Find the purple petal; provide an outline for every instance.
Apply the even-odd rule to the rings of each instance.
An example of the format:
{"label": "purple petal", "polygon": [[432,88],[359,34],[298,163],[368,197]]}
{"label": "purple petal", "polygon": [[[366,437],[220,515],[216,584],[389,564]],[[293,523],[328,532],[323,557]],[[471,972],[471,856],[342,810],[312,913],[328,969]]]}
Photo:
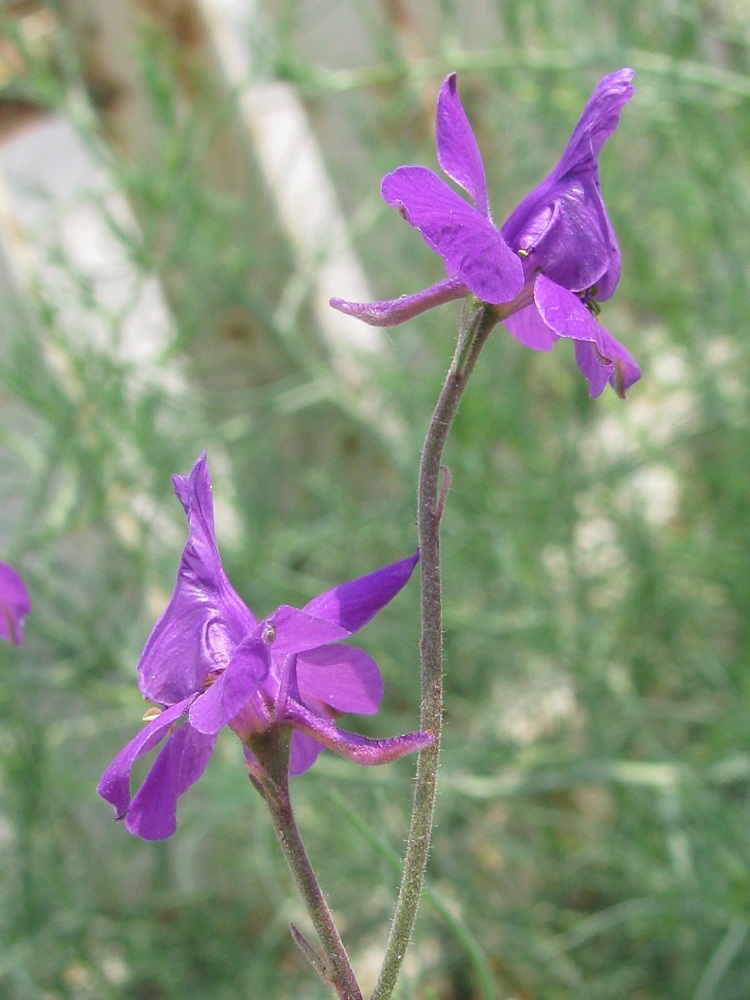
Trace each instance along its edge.
{"label": "purple petal", "polygon": [[291,738],[289,764],[289,773],[292,777],[297,776],[309,770],[323,751],[324,747],[309,736],[302,732],[294,730]]}
{"label": "purple petal", "polygon": [[216,736],[199,733],[186,722],[168,739],[139,790],[134,797],[125,819],[125,825],[129,832],[146,840],[163,840],[173,835],[176,829],[177,799],[203,775],[214,746]]}
{"label": "purple petal", "polygon": [[363,651],[355,647],[338,644],[318,647],[298,656],[296,660],[297,689],[303,701],[310,707],[327,706],[339,712],[352,712],[358,714],[373,714],[377,712],[383,693],[383,681],[375,660]]}
{"label": "purple petal", "polygon": [[600,193],[597,158],[605,142],[617,127],[622,108],[634,92],[631,84],[633,70],[624,69],[601,80],[586,106],[561,159],[549,176],[522,201],[502,227],[502,233],[511,248],[528,252],[527,261],[560,285],[574,291],[583,291],[597,285],[597,298],[604,301],[614,293],[620,274],[620,251]]}
{"label": "purple petal", "polygon": [[579,368],[589,382],[591,398],[600,396],[608,381],[620,398],[626,398],[627,389],[641,377],[640,368],[626,349],[603,328],[601,328],[602,338],[607,355],[600,354],[595,345],[590,343],[576,342],[575,347],[576,360]]}
{"label": "purple petal", "polygon": [[440,91],[437,104],[436,141],[438,161],[444,172],[473,198],[480,213],[488,219],[489,215],[485,173],[481,156],[473,131],[463,108],[457,91],[456,74],[452,73],[445,80]]}
{"label": "purple petal", "polygon": [[164,737],[171,726],[187,712],[193,700],[192,696],[167,709],[151,722],[119,752],[104,773],[98,787],[98,794],[115,807],[116,819],[122,819],[127,813],[130,806],[130,773],[135,761],[155,747]]}
{"label": "purple petal", "polygon": [[467,297],[470,293],[469,288],[457,277],[451,277],[418,293],[394,299],[371,303],[357,303],[335,298],[330,299],[330,305],[339,311],[357,318],[370,325],[384,327],[398,325],[432,308],[453,300]]}
{"label": "purple petal", "polygon": [[409,753],[422,750],[433,741],[432,732],[415,732],[383,740],[374,740],[339,729],[333,723],[296,703],[290,701],[287,712],[287,718],[294,727],[311,736],[325,747],[334,751],[357,763],[367,766],[379,765],[393,761]]}
{"label": "purple petal", "polygon": [[372,573],[336,587],[320,595],[308,603],[303,610],[308,614],[340,626],[349,635],[359,630],[373,618],[407,583],[419,559],[418,551],[412,556],[384,567]]}
{"label": "purple petal", "polygon": [[201,690],[210,672],[227,667],[235,648],[256,625],[256,619],[234,591],[223,570],[215,538],[211,486],[205,452],[197,460],[190,476],[173,476],[175,491],[186,512],[189,526],[189,536],[181,557],[175,589],[169,604],[154,628],[144,648],[139,665],[139,687],[148,700],[169,705]]}
{"label": "purple petal", "polygon": [[596,86],[584,109],[555,171],[558,177],[571,172],[589,168],[591,158],[597,158],[606,142],[618,126],[622,109],[635,92],[632,82],[634,71],[630,68],[624,68],[602,78]]}
{"label": "purple petal", "polygon": [[235,651],[228,666],[208,690],[194,701],[189,714],[189,722],[199,732],[206,734],[217,734],[221,728],[235,718],[256,691],[269,672],[270,666],[269,646],[260,639],[253,638],[244,641]]}
{"label": "purple petal", "polygon": [[261,624],[263,629],[273,637],[268,640],[272,645],[272,652],[274,657],[303,652],[319,646],[346,638],[352,633],[336,620],[324,619],[319,615],[310,613],[309,605],[301,610],[283,604]]}
{"label": "purple petal", "polygon": [[419,231],[429,246],[443,258],[450,276],[457,276],[480,300],[495,304],[512,300],[523,287],[523,270],[520,259],[508,246],[490,221],[465,201],[432,171],[420,166],[404,166],[387,175],[382,181],[382,193],[386,202],[398,208],[405,219]]}
{"label": "purple petal", "polygon": [[0,562],[0,637],[18,646],[22,645],[23,635],[24,619],[31,609],[31,603],[27,588],[22,578],[14,568],[4,562]]}
{"label": "purple petal", "polygon": [[526,346],[535,350],[550,351],[559,338],[547,325],[541,317],[533,301],[531,304],[509,317],[505,318],[503,322],[513,336]]}
{"label": "purple petal", "polygon": [[594,342],[603,350],[601,330],[593,315],[576,295],[541,274],[536,280],[534,288],[534,300],[539,313],[545,324],[558,336],[576,340]]}
{"label": "purple petal", "polygon": [[534,292],[535,303],[541,318],[556,335],[576,341],[576,359],[579,367],[589,383],[591,397],[600,395],[608,381],[623,399],[627,390],[640,376],[640,369],[629,353],[605,328],[601,326],[577,296],[541,275],[535,281]]}

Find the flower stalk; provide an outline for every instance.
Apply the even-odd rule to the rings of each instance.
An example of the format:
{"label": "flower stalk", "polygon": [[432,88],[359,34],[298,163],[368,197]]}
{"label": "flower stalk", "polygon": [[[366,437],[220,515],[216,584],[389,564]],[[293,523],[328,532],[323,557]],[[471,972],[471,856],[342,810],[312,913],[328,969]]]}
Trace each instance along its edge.
{"label": "flower stalk", "polygon": [[439,529],[445,498],[450,479],[449,472],[442,464],[443,451],[467,384],[483,346],[500,317],[494,309],[471,298],[465,305],[456,350],[427,433],[420,465],[418,495],[418,529],[422,586],[421,603],[421,729],[432,732],[433,740],[419,755],[411,820],[404,860],[402,878],[385,955],[370,1000],[388,1000],[393,993],[416,918],[429,852],[436,796],[443,708],[442,631],[442,596]]}
{"label": "flower stalk", "polygon": [[325,956],[325,964],[319,960],[299,930],[292,925],[292,936],[321,978],[332,987],[340,1000],[363,1000],[363,996],[344,946],[305,848],[294,816],[289,787],[289,757],[291,734],[289,727],[278,727],[252,739],[251,747],[255,762],[250,771],[250,780],[262,796],[268,808],[278,840],[297,888],[309,913]]}

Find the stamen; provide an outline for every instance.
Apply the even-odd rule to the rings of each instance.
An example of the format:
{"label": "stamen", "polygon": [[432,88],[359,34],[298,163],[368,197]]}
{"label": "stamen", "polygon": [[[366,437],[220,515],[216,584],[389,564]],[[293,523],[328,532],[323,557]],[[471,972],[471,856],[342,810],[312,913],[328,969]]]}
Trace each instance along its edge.
{"label": "stamen", "polygon": [[163,709],[157,706],[151,706],[144,714],[142,718],[142,722],[150,722],[159,717],[162,713]]}

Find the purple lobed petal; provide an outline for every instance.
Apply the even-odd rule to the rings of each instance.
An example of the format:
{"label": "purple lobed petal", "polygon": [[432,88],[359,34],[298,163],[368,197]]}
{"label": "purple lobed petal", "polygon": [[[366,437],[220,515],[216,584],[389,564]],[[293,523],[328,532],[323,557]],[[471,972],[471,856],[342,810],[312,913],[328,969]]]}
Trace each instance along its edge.
{"label": "purple lobed petal", "polygon": [[216,736],[200,733],[186,722],[170,736],[133,800],[124,821],[129,832],[147,840],[163,840],[173,835],[176,829],[177,799],[203,775],[216,740]]}
{"label": "purple lobed petal", "polygon": [[256,625],[256,620],[229,583],[221,563],[215,537],[210,477],[205,452],[196,462],[189,476],[173,476],[175,491],[185,510],[189,527],[189,535],[181,557],[175,588],[169,604],[152,631],[144,648],[139,665],[139,687],[147,699],[166,705],[173,704],[193,693],[201,691],[209,674],[228,665],[234,649]]}
{"label": "purple lobed petal", "polygon": [[187,713],[194,699],[194,695],[167,709],[151,722],[119,752],[104,773],[98,787],[98,794],[115,808],[116,819],[122,819],[128,812],[131,800],[130,787],[130,773],[135,761],[150,751],[164,738],[171,726]]}
{"label": "purple lobed petal", "polygon": [[456,73],[452,73],[445,80],[438,96],[436,120],[436,144],[438,161],[443,171],[472,197],[480,213],[490,220],[484,166],[475,136],[458,95]]}
{"label": "purple lobed petal", "polygon": [[261,624],[269,635],[274,658],[303,652],[325,644],[347,638],[351,633],[344,625],[333,619],[329,619],[311,612],[309,604],[301,610],[283,604]]}
{"label": "purple lobed petal", "polygon": [[349,635],[364,627],[379,611],[393,599],[409,580],[419,559],[418,551],[412,556],[393,563],[374,572],[338,586],[320,595],[305,605],[303,611],[312,616],[338,625]]}
{"label": "purple lobed petal", "polygon": [[386,202],[398,208],[405,219],[419,231],[429,246],[443,258],[450,276],[456,276],[482,301],[497,304],[512,300],[523,288],[523,269],[520,259],[507,245],[501,234],[481,212],[465,201],[431,170],[418,166],[403,166],[384,177],[381,191]]}
{"label": "purple lobed petal", "polygon": [[374,659],[360,649],[340,644],[319,647],[299,655],[296,659],[296,677],[299,696],[308,707],[327,706],[339,712],[350,712],[358,714],[375,714],[378,710],[383,694],[383,681],[378,667]]}
{"label": "purple lobed petal", "polygon": [[24,619],[31,610],[31,603],[27,588],[19,573],[7,563],[0,562],[0,637],[18,646],[22,645],[23,639]]}

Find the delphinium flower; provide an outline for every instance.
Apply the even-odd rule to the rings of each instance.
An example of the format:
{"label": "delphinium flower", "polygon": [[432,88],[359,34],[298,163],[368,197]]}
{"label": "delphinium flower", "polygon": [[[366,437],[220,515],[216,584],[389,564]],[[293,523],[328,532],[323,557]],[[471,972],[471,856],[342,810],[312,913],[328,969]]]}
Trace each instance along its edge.
{"label": "delphinium flower", "polygon": [[31,609],[31,604],[27,588],[22,578],[14,568],[4,562],[0,562],[0,637],[18,646],[22,645],[23,639],[24,619]]}
{"label": "delphinium flower", "polygon": [[[368,623],[407,583],[418,560],[417,554],[321,594],[300,609],[283,605],[259,622],[233,588],[223,569],[216,542],[210,477],[204,452],[188,476],[173,476],[175,491],[187,515],[189,529],[172,598],[144,646],[138,669],[140,691],[155,707],[143,716],[148,725],[118,754],[103,775],[98,789],[130,832],[150,841],[167,838],[175,832],[177,799],[203,774],[220,730],[227,725],[242,741],[251,774],[260,767],[251,749],[254,739],[280,727],[292,727],[288,772],[295,776],[309,769],[325,746],[365,766],[385,763],[430,744],[430,733],[412,733],[380,741],[340,730],[333,721],[344,712],[377,713],[384,688],[376,661],[362,650],[340,643]],[[167,739],[137,793],[131,797],[130,772],[136,760]]]}
{"label": "delphinium flower", "polygon": [[621,397],[640,376],[640,369],[625,348],[599,323],[600,302],[613,296],[620,274],[620,251],[599,190],[598,155],[617,127],[622,108],[634,93],[631,69],[625,68],[603,78],[594,90],[560,160],[547,178],[522,201],[499,230],[494,226],[489,208],[485,172],[479,148],[458,94],[455,73],[448,76],[441,88],[437,105],[436,143],[438,161],[443,171],[472,198],[473,206],[426,166],[402,166],[383,178],[382,194],[444,260],[449,277],[417,294],[375,303],[356,303],[334,298],[330,305],[373,325],[393,326],[441,303],[472,295],[479,301],[496,307],[497,316],[517,339],[532,349],[549,350],[559,338],[573,339],[578,366],[587,379],[592,397],[600,395],[608,381]]}

